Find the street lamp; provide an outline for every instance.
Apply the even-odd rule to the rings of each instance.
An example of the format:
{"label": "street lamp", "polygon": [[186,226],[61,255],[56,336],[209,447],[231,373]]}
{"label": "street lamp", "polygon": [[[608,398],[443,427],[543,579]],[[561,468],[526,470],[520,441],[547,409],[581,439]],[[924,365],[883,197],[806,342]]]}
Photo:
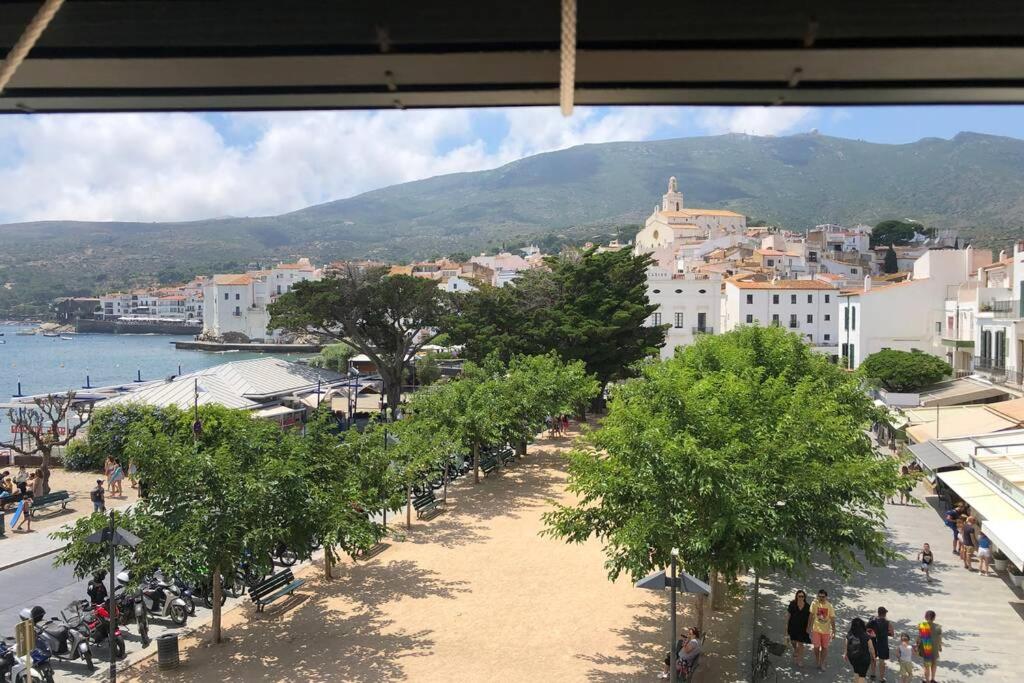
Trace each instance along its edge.
{"label": "street lamp", "polygon": [[115,609],[115,577],[116,547],[121,546],[135,548],[142,540],[127,530],[115,526],[115,510],[111,510],[109,516],[109,526],[90,535],[85,539],[87,543],[100,545],[105,544],[109,545],[109,568],[110,586],[108,596],[108,608],[110,619],[108,643],[110,651],[109,678],[110,683],[116,683],[116,649],[113,644],[113,635],[117,629],[117,613]]}
{"label": "street lamp", "polygon": [[194,420],[192,426],[193,433],[196,440],[202,435],[202,423],[199,417],[198,410],[198,402],[200,393],[205,392],[205,389],[199,385],[198,378],[194,378]]}
{"label": "street lamp", "polygon": [[710,586],[685,572],[679,574],[677,570],[679,552],[678,548],[671,548],[670,575],[666,576],[666,572],[662,570],[651,574],[636,582],[634,587],[650,590],[662,590],[666,587],[670,588],[670,596],[671,628],[669,648],[670,658],[670,679],[673,683],[677,682],[677,652],[675,646],[677,634],[677,589],[683,592],[710,595]]}

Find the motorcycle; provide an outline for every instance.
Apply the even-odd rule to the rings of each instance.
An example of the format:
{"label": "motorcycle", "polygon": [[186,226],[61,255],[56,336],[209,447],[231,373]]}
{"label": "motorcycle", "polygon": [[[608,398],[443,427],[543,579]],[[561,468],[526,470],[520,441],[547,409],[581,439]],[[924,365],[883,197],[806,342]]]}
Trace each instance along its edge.
{"label": "motorcycle", "polygon": [[42,643],[51,656],[63,660],[71,661],[79,659],[83,659],[90,670],[94,669],[93,658],[87,635],[70,625],[55,618],[43,621],[46,614],[45,609],[40,606],[36,606],[30,609],[23,609],[20,613],[21,619],[33,622],[36,632],[37,644]]}
{"label": "motorcycle", "polygon": [[[15,653],[15,638],[5,638],[0,644],[0,681],[7,683],[29,683],[29,678],[25,664]],[[54,671],[49,661],[50,655],[46,648],[37,647],[30,653],[33,663],[31,682],[40,681],[44,683],[54,683]]]}
{"label": "motorcycle", "polygon": [[111,625],[110,614],[106,604],[89,605],[89,601],[83,600],[73,605],[79,616],[79,622],[93,645],[101,645],[107,640],[114,649],[116,657],[120,659],[126,655],[125,642],[120,624],[111,637],[110,630]]}
{"label": "motorcycle", "polygon": [[127,625],[133,623],[137,624],[141,641],[143,647],[149,646],[150,640],[148,633],[148,619],[141,595],[128,593],[122,586],[115,590],[115,607],[118,618],[118,623]]}
{"label": "motorcycle", "polygon": [[292,567],[298,560],[298,553],[287,546],[282,542],[278,542],[271,554],[273,559],[279,564],[286,567]]}
{"label": "motorcycle", "polygon": [[183,600],[187,609],[188,615],[194,616],[196,607],[194,596],[194,591],[189,585],[179,578],[175,578],[166,582],[169,586],[168,590],[173,594]]}
{"label": "motorcycle", "polygon": [[[188,616],[188,607],[185,601],[170,590],[170,585],[162,580],[153,579],[142,584],[140,588],[142,605],[148,614],[162,618],[168,618],[175,624],[179,626],[185,626]],[[116,576],[118,581],[123,587],[129,583],[129,576],[127,572],[123,571]]]}

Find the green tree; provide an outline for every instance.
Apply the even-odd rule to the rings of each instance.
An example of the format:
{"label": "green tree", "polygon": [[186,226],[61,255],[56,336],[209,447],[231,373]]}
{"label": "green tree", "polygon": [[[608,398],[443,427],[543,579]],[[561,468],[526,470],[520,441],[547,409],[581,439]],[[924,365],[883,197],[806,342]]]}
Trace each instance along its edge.
{"label": "green tree", "polygon": [[270,327],[315,334],[323,338],[343,341],[369,357],[377,366],[393,418],[399,406],[405,367],[414,358],[417,351],[434,337],[442,313],[444,297],[434,280],[402,275],[389,275],[386,268],[376,267],[362,269],[348,264],[337,277],[316,281],[301,282],[268,307],[271,314]]}
{"label": "green tree", "polygon": [[515,354],[541,355],[553,350],[565,361],[582,360],[588,372],[596,376],[602,387],[611,381],[631,376],[633,363],[655,354],[664,341],[667,326],[648,326],[646,322],[657,307],[649,302],[646,292],[646,270],[654,262],[646,255],[637,256],[628,250],[600,253],[591,249],[575,257],[548,257],[546,269],[535,269],[522,274],[513,284],[502,288],[481,287],[478,291],[456,296],[451,313],[445,317],[442,325],[453,343],[464,345],[463,356],[479,362],[495,352],[506,362]]}
{"label": "green tree", "polygon": [[320,353],[310,359],[309,364],[313,367],[323,368],[344,374],[348,372],[350,359],[356,355],[356,350],[346,343],[329,344],[323,348]]}
{"label": "green tree", "polygon": [[884,534],[884,501],[901,483],[893,460],[876,457],[863,430],[876,413],[856,381],[793,335],[774,327],[745,327],[725,335],[703,337],[668,360],[644,364],[641,377],[616,388],[601,427],[586,437],[586,445],[570,455],[568,489],[580,498],[576,505],[560,506],[545,515],[548,534],[578,543],[595,536],[603,543],[609,575],[613,578],[625,572],[635,578],[669,563],[671,548],[679,548],[684,565],[692,574],[732,576],[748,570],[788,572],[809,564],[816,553],[824,553],[840,575],[859,565],[859,555],[874,565],[892,558]]}
{"label": "green tree", "polygon": [[890,274],[898,272],[898,258],[896,253],[892,244],[890,244],[885,254],[883,268],[884,273]]}
{"label": "green tree", "polygon": [[469,261],[471,257],[466,252],[458,251],[452,253],[448,255],[448,259],[456,263],[465,263]]}
{"label": "green tree", "polygon": [[927,229],[921,224],[916,222],[891,219],[879,222],[872,230],[871,237],[871,246],[902,245],[908,244],[917,233],[933,236],[935,232],[934,229]]}
{"label": "green tree", "polygon": [[90,419],[93,411],[93,402],[75,401],[76,392],[70,391],[66,394],[51,394],[34,398],[22,408],[7,410],[8,421],[17,432],[26,436],[24,441],[14,438],[0,441],[0,447],[22,455],[39,455],[41,459],[41,468],[44,494],[50,492],[49,480],[51,471],[52,456],[55,449],[67,446]]}
{"label": "green tree", "polygon": [[428,386],[440,379],[441,375],[440,365],[438,364],[436,355],[428,353],[416,359],[415,364],[416,377],[417,383],[423,386]]}
{"label": "green tree", "polygon": [[140,422],[151,419],[169,426],[176,423],[180,418],[181,411],[176,407],[158,407],[137,403],[122,403],[110,406],[97,408],[92,415],[89,428],[82,437],[69,444],[68,452],[74,456],[65,458],[65,466],[70,469],[95,471],[102,469],[106,456],[112,456],[128,469],[128,458],[125,449],[131,429]]}
{"label": "green tree", "polygon": [[948,363],[934,356],[918,351],[909,352],[890,349],[870,354],[860,365],[859,372],[870,381],[880,385],[891,391],[900,392],[910,392],[935,383],[950,375],[952,370]]}

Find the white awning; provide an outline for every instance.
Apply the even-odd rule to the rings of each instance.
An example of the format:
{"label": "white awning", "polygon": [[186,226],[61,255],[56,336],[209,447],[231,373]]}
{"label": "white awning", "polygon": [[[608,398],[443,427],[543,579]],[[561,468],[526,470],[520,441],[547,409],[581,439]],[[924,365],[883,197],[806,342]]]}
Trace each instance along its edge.
{"label": "white awning", "polygon": [[302,411],[279,405],[255,411],[255,416],[261,418],[274,418]]}
{"label": "white awning", "polygon": [[1024,519],[1016,520],[998,520],[986,521],[982,523],[982,530],[1007,557],[1007,559],[1019,569],[1024,570]]}
{"label": "white awning", "polygon": [[1013,503],[991,483],[969,468],[939,473],[937,478],[946,484],[964,500],[983,521],[983,529],[992,521],[1011,521],[1024,520],[1024,510]]}

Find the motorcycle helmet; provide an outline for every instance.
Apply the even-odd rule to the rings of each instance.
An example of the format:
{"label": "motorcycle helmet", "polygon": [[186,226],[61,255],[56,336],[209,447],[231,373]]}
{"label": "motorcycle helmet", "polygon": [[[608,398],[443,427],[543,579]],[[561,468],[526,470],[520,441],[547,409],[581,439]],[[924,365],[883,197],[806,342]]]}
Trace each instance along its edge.
{"label": "motorcycle helmet", "polygon": [[44,618],[46,613],[44,608],[37,605],[30,609],[26,608],[20,611],[19,615],[22,620],[30,620],[38,623]]}

